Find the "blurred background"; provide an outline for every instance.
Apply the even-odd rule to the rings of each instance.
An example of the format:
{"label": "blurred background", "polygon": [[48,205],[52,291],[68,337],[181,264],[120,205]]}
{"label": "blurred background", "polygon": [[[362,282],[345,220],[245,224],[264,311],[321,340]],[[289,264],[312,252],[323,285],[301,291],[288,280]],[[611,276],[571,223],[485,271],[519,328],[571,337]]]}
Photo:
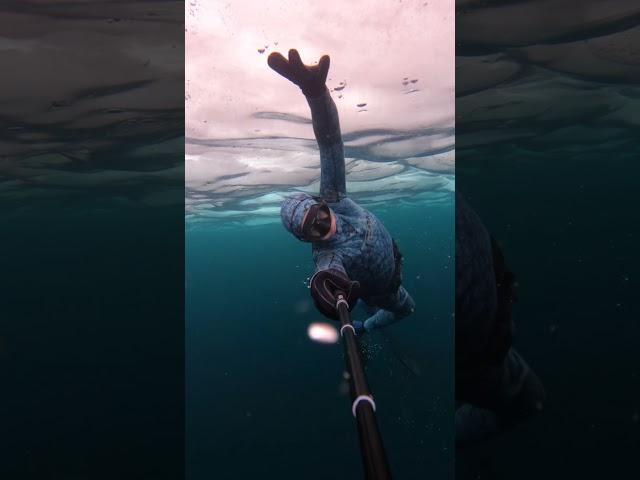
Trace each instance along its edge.
{"label": "blurred background", "polygon": [[456,1],[456,190],[468,200],[501,245],[519,284],[514,316],[516,324],[515,345],[539,375],[548,393],[543,414],[510,433],[479,447],[457,453],[457,478],[598,478],[616,472],[638,471],[634,458],[640,443],[640,376],[637,345],[640,340],[639,312],[635,297],[638,286],[638,258],[635,246],[640,234],[635,196],[638,188],[640,81],[640,5],[630,1],[537,0],[520,2]]}

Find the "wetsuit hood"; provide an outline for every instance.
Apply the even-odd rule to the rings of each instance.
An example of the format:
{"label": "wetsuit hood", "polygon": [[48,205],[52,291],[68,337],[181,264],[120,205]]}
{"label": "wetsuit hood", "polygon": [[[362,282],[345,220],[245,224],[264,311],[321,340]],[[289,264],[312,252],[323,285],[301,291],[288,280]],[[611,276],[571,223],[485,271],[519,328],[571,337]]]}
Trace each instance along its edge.
{"label": "wetsuit hood", "polygon": [[284,227],[297,238],[302,241],[305,241],[302,228],[304,215],[308,208],[317,203],[317,199],[309,194],[303,193],[296,193],[285,198],[281,206],[281,219]]}

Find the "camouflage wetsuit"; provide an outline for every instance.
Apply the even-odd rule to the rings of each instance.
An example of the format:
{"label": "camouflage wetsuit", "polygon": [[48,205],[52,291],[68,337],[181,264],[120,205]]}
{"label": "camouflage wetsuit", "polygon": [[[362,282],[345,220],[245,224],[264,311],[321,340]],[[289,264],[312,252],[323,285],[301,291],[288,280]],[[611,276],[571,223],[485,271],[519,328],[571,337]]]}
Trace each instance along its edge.
{"label": "camouflage wetsuit", "polygon": [[[401,257],[390,235],[379,219],[347,197],[346,188],[344,151],[337,110],[329,93],[327,89],[317,98],[307,98],[312,114],[313,126],[320,152],[321,167],[320,195],[336,216],[336,233],[329,240],[312,243],[312,251],[317,270],[335,269],[345,273],[350,279],[358,281],[362,288],[362,298],[367,305],[380,308],[365,323],[365,329],[369,330],[388,325],[412,313],[415,307],[414,301],[400,282]],[[281,215],[284,226],[297,237],[301,238],[302,219],[306,208],[318,200],[305,193],[296,193],[286,198],[282,206]]]}

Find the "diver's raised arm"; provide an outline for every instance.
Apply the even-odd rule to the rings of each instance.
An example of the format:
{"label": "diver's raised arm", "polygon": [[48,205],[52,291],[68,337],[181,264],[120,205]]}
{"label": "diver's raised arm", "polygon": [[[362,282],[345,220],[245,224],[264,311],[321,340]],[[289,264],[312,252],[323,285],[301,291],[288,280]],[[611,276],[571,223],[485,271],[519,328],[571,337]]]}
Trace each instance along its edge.
{"label": "diver's raised arm", "polygon": [[346,183],[344,150],[336,106],[327,89],[321,96],[314,98],[306,97],[311,109],[314,133],[319,147],[321,163],[320,196],[329,202],[337,202],[346,196]]}
{"label": "diver's raised arm", "polygon": [[320,151],[321,167],[320,195],[328,202],[334,202],[338,201],[346,196],[346,187],[344,149],[341,134],[337,109],[325,84],[330,63],[330,58],[326,54],[320,59],[317,65],[307,66],[303,64],[297,51],[293,49],[289,51],[289,60],[285,59],[279,52],[273,52],[268,58],[268,65],[278,73],[300,87],[307,100],[311,110],[314,132]]}

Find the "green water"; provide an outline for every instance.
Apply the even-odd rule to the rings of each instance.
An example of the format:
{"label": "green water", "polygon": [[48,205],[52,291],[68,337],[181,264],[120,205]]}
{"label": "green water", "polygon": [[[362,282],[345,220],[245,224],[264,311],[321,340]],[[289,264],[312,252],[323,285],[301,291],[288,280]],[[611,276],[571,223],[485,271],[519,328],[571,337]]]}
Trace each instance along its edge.
{"label": "green water", "polygon": [[[310,322],[325,321],[312,307],[305,279],[313,273],[310,246],[297,241],[277,222],[266,225],[240,228],[206,228],[186,233],[187,478],[271,478],[290,479],[361,478],[357,433],[348,397],[340,393],[344,363],[342,346],[311,343],[305,331]],[[453,408],[453,198],[448,202],[421,206],[401,205],[373,210],[382,220],[397,241],[405,257],[404,284],[417,302],[416,313],[388,329],[399,349],[419,365],[421,376],[416,376],[400,362],[382,336],[373,332],[366,340],[364,349],[369,380],[377,402],[380,426],[394,474],[403,479],[450,478],[453,472],[453,433],[451,428]]]}

